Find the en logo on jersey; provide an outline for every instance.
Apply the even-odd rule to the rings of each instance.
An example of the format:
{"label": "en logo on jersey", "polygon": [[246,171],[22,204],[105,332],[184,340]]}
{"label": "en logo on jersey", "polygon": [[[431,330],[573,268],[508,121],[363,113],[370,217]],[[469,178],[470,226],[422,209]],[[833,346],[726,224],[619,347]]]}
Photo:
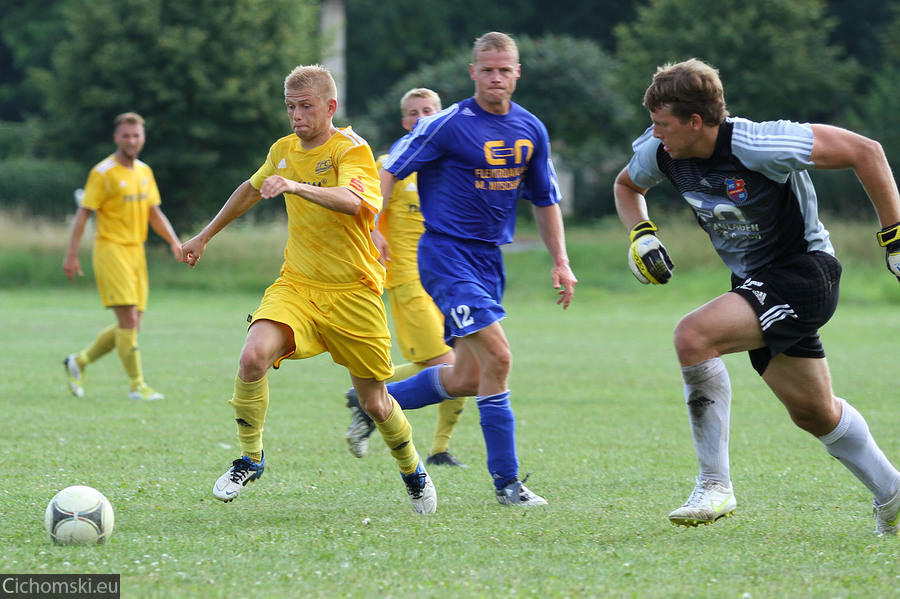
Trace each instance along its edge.
{"label": "en logo on jersey", "polygon": [[744,181],[741,179],[726,179],[725,182],[727,194],[734,202],[739,203],[745,201],[747,198],[747,192],[744,185]]}

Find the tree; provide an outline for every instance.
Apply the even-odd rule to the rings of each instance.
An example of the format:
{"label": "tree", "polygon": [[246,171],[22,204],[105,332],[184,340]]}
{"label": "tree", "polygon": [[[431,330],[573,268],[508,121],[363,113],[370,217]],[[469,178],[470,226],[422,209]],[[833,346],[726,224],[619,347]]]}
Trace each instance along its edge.
{"label": "tree", "polygon": [[592,40],[608,51],[613,51],[612,27],[619,22],[633,17],[634,5],[632,0],[577,1],[567,3],[562,11],[542,2],[527,0],[506,0],[502,2],[485,2],[481,0],[457,0],[453,2],[423,2],[419,0],[347,0],[348,30],[347,40],[348,108],[350,114],[362,114],[368,101],[373,97],[381,97],[400,79],[425,65],[439,63],[470,47],[476,38],[489,31],[496,30],[519,36],[538,37],[552,35],[565,35]]}
{"label": "tree", "polygon": [[797,120],[825,120],[841,112],[852,99],[845,91],[852,90],[861,70],[855,61],[841,57],[840,48],[828,45],[829,34],[837,24],[834,18],[825,17],[823,0],[759,0],[755,2],[740,0],[650,0],[646,6],[640,7],[635,22],[617,25],[620,89],[635,103],[639,104],[657,66],[667,62],[676,62],[693,57],[700,58],[719,68],[731,113],[758,120],[781,118]]}
{"label": "tree", "polygon": [[884,60],[885,31],[892,22],[896,8],[894,3],[881,0],[827,0],[826,14],[835,18],[836,25],[829,35],[832,43],[842,48],[848,56],[854,57],[859,63],[868,67],[863,76],[862,81],[867,84],[879,71],[878,67]]}
{"label": "tree", "polygon": [[[884,62],[873,74],[866,93],[860,98],[857,108],[848,115],[848,127],[880,141],[889,160],[896,169],[900,163],[900,96],[896,91],[897,82],[900,77],[900,8],[893,8],[891,17],[884,26],[881,37]],[[854,202],[852,194],[846,193],[844,197],[846,201],[840,207],[849,213],[858,212],[860,204],[858,200]],[[858,180],[848,178],[845,182],[845,188],[854,185],[858,189]]]}
{"label": "tree", "polygon": [[154,167],[169,217],[181,227],[217,208],[235,186],[257,167],[273,139],[290,133],[283,106],[283,79],[292,67],[318,58],[316,0],[248,0],[232,3],[202,0],[187,3],[176,0],[94,0],[88,3],[73,1],[64,3],[65,33],[53,49],[51,67],[34,75],[44,97],[49,149],[57,156],[74,156],[89,166],[112,151],[111,131],[114,115],[131,110],[141,113],[147,121],[148,142],[142,157]]}
{"label": "tree", "polygon": [[21,0],[2,0],[0,26],[0,65],[7,65],[0,72],[0,121],[11,121],[20,122],[31,116],[36,116],[41,106],[34,100],[38,92],[28,79],[29,69],[48,67],[53,46],[63,28],[63,20],[60,12],[61,0],[46,0],[38,3]]}
{"label": "tree", "polygon": [[[614,70],[614,60],[593,41],[563,36],[546,36],[541,38],[517,37],[523,73],[514,96],[515,101],[537,115],[547,126],[558,159],[574,172],[576,180],[575,209],[580,216],[595,216],[612,211],[611,194],[613,176],[626,158],[621,145],[626,133],[624,119],[631,111],[611,84],[611,75]],[[458,49],[454,56],[411,73],[392,87],[388,94],[370,103],[368,112],[372,120],[363,133],[374,147],[386,149],[387,145],[405,133],[400,126],[399,98],[411,87],[428,87],[438,92],[445,106],[472,95],[475,88],[467,70],[471,57],[471,48]]]}

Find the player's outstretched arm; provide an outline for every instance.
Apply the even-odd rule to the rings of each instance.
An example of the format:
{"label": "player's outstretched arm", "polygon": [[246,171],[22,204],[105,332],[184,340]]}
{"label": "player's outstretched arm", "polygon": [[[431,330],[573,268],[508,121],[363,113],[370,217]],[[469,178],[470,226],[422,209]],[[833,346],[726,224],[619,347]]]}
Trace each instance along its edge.
{"label": "player's outstretched arm", "polygon": [[554,289],[558,290],[558,298],[557,305],[562,304],[564,309],[568,308],[574,296],[574,290],[577,280],[570,266],[565,243],[565,238],[562,214],[558,204],[547,206],[534,206],[535,219],[542,239],[553,260],[553,267],[551,271],[551,280]]}
{"label": "player's outstretched arm", "polygon": [[159,206],[151,206],[149,213],[149,221],[152,228],[156,233],[168,243],[175,259],[180,262],[183,261],[182,249],[182,245],[170,222]]}
{"label": "player's outstretched arm", "polygon": [[271,175],[265,179],[259,191],[262,198],[269,199],[285,193],[294,195],[333,211],[350,215],[358,215],[363,203],[361,198],[348,188],[340,186],[330,187],[323,187],[292,181],[278,175]]}
{"label": "player's outstretched arm", "polygon": [[93,213],[89,208],[79,207],[72,225],[69,243],[66,254],[64,258],[63,269],[64,273],[70,280],[74,280],[75,276],[84,276],[78,255],[78,250],[80,243],[87,221]]}
{"label": "player's outstretched arm", "polygon": [[863,186],[875,209],[882,228],[877,234],[878,243],[886,249],[886,262],[888,270],[900,280],[900,194],[881,143],[845,129],[828,125],[813,124],[813,148],[810,159],[818,169],[835,169],[852,168]]}
{"label": "player's outstretched arm", "polygon": [[657,228],[655,224],[649,220],[645,197],[646,190],[634,183],[625,167],[617,176],[614,186],[614,193],[616,208],[621,221],[629,231],[631,244],[628,258],[629,266],[636,278],[644,284],[666,284],[671,277],[674,266],[665,248],[655,235]]}
{"label": "player's outstretched arm", "polygon": [[387,239],[383,233],[377,227],[371,231],[371,237],[376,248],[379,252],[379,256],[378,261],[385,267],[390,260],[389,246]]}
{"label": "player's outstretched arm", "polygon": [[241,184],[232,194],[217,214],[200,233],[182,245],[182,261],[193,268],[204,251],[207,244],[215,235],[231,222],[243,214],[261,199],[260,192],[253,187],[248,180]]}
{"label": "player's outstretched arm", "polygon": [[626,167],[620,172],[615,181],[614,190],[615,206],[619,217],[626,230],[631,231],[635,225],[642,221],[649,220],[645,197],[646,189],[640,188],[631,180]]}

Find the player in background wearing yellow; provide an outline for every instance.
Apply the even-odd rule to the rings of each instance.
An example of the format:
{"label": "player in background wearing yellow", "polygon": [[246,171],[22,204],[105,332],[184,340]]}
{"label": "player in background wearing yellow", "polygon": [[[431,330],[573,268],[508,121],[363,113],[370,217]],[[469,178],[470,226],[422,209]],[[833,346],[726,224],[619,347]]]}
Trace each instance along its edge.
{"label": "player in background wearing yellow", "polygon": [[[424,219],[420,209],[415,172],[395,185],[390,195],[383,194],[384,205],[376,220],[376,226],[372,234],[373,240],[381,255],[380,261],[386,266],[386,283],[394,328],[394,339],[408,362],[395,367],[395,373],[387,382],[403,380],[430,366],[454,363],[454,351],[443,340],[443,316],[421,284],[417,261],[417,246],[424,229]],[[450,438],[464,408],[467,397],[446,400],[440,403],[438,420],[427,465],[466,466],[448,451]],[[417,121],[441,110],[441,101],[437,93],[427,88],[414,88],[405,93],[400,102],[402,127],[411,132]],[[348,405],[352,412],[352,420],[346,435],[351,452],[359,458],[367,454],[369,437],[375,428],[373,421],[355,402],[352,394],[348,394]],[[378,169],[387,155],[383,155],[375,162]]]}
{"label": "player in background wearing yellow", "polygon": [[239,185],[212,221],[183,247],[184,261],[194,268],[212,237],[261,200],[285,195],[289,234],[280,276],[266,291],[257,310],[251,315],[245,344],[242,350],[232,400],[242,454],[216,482],[212,494],[221,501],[230,502],[251,482],[262,476],[265,466],[262,435],[269,402],[268,371],[286,359],[304,359],[329,351],[334,361],[346,367],[361,402],[371,415],[397,463],[414,510],[419,513],[434,513],[437,500],[434,487],[414,446],[410,426],[402,410],[387,392],[385,382],[394,372],[390,354],[390,336],[382,299],[384,268],[378,261],[378,254],[370,235],[382,203],[374,160],[369,144],[349,128],[335,128],[332,119],[337,107],[336,86],[329,71],[318,65],[296,67],[284,80],[286,111],[294,133],[274,142],[264,163],[250,179]]}
{"label": "player in background wearing yellow", "polygon": [[160,194],[151,168],[137,158],[145,143],[144,119],[136,113],[128,112],[115,117],[113,138],[118,150],[91,169],[71,230],[69,244],[62,269],[70,280],[83,275],[78,255],[78,248],[89,218],[96,213],[96,232],[92,254],[96,281],[103,305],[114,310],[117,322],[101,331],[91,344],[79,352],[66,357],[64,363],[72,393],[77,397],[84,397],[83,374],[86,367],[114,349],[118,353],[129,380],[129,400],[159,400],[165,397],[145,384],[138,342],[138,335],[148,299],[148,277],[144,244],[147,238],[148,225],[168,243],[175,259],[181,261],[181,242],[160,207]]}

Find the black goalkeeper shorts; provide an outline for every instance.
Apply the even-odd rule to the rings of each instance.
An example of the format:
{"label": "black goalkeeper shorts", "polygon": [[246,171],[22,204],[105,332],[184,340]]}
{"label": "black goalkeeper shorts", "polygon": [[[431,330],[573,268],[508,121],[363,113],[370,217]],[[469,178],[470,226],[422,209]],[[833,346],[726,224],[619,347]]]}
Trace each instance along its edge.
{"label": "black goalkeeper shorts", "polygon": [[838,260],[832,255],[821,252],[794,255],[768,267],[742,280],[732,274],[732,292],[739,294],[749,302],[758,316],[766,346],[748,352],[752,365],[761,376],[773,357],[781,353],[791,357],[824,358],[825,352],[817,331],[832,317],[838,304],[840,279],[842,268]]}

